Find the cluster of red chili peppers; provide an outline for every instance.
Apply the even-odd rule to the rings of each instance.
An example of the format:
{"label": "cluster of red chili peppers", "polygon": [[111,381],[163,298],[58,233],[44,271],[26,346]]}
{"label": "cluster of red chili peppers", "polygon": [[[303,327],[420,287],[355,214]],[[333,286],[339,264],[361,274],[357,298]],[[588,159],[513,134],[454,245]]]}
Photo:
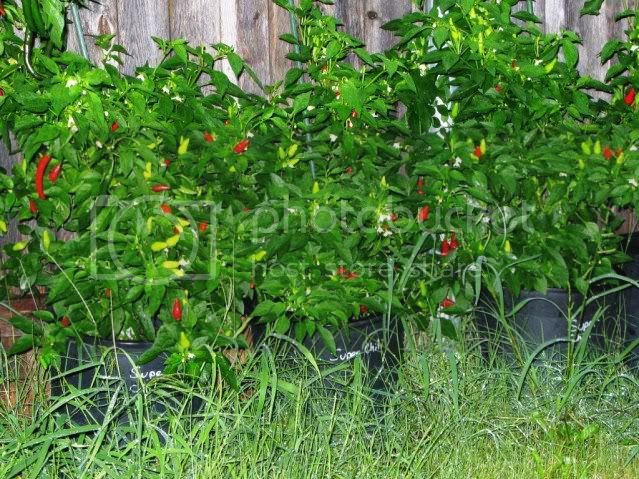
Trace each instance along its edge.
{"label": "cluster of red chili peppers", "polygon": [[[35,188],[39,199],[43,200],[47,199],[44,188],[44,177],[48,167],[52,159],[50,155],[46,154],[41,156],[36,167],[35,180]],[[51,170],[48,175],[49,182],[55,183],[59,178],[62,171],[62,164],[58,162]],[[30,209],[33,213],[37,213],[37,205],[30,199]]]}
{"label": "cluster of red chili peppers", "polygon": [[343,266],[339,266],[336,272],[337,275],[345,279],[350,280],[355,279],[359,277],[358,273],[349,270]]}
{"label": "cluster of red chili peppers", "polygon": [[441,246],[441,255],[445,257],[457,249],[459,245],[455,233],[451,233],[450,240],[446,239],[443,240]]}

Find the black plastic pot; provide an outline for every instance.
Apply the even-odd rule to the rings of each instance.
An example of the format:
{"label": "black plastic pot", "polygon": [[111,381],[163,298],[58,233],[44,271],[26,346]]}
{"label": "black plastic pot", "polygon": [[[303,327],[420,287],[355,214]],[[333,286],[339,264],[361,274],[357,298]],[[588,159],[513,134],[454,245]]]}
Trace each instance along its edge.
{"label": "black plastic pot", "polygon": [[[522,346],[527,350],[522,353],[531,353],[537,348],[550,341],[559,341],[544,351],[543,356],[554,358],[566,352],[570,332],[575,337],[574,328],[589,320],[589,311],[575,318],[583,301],[583,296],[578,293],[569,294],[567,290],[550,288],[546,294],[535,292],[523,292],[515,298],[509,291],[504,291],[504,305],[505,325],[500,321],[497,307],[494,299],[485,294],[482,298],[481,303],[475,315],[480,332],[489,342],[495,340],[495,333],[500,339],[498,350],[510,356],[514,354],[515,350],[514,345]],[[521,302],[526,302],[514,315],[511,314]],[[488,352],[486,347],[483,352]],[[512,328],[509,332],[508,327]]]}
{"label": "black plastic pot", "polygon": [[[629,287],[614,297],[617,302],[596,331],[603,342],[613,341],[625,347],[639,338],[639,288]],[[629,278],[639,282],[639,234],[635,233],[621,242],[628,245],[626,253],[631,257],[631,261],[622,265],[619,272]],[[627,359],[632,366],[639,366],[639,348],[635,348]]]}
{"label": "black plastic pot", "polygon": [[[116,400],[114,412],[120,409],[125,399],[133,398],[143,386],[162,377],[166,354],[162,354],[149,363],[142,365],[135,365],[138,359],[153,343],[104,340],[86,337],[84,342],[80,343],[74,340],[69,341],[66,356],[62,358],[58,379],[52,381],[52,396],[59,396],[77,390],[87,392],[86,396],[82,394],[75,405],[72,401],[67,406],[67,411],[73,421],[79,424],[98,424],[104,421],[115,391],[120,387],[119,400]],[[184,399],[178,394],[164,394],[161,399],[154,393],[152,402],[147,404],[149,410],[154,414],[161,415],[166,412],[168,401],[173,400],[178,401]],[[117,414],[116,420],[122,424],[128,423],[126,408]],[[200,405],[191,400],[192,410],[197,409]]]}
{"label": "black plastic pot", "polygon": [[[323,384],[325,388],[342,392],[342,386],[352,375],[355,358],[361,358],[362,368],[362,382],[374,392],[389,392],[397,383],[399,366],[403,350],[403,326],[400,320],[384,321],[383,317],[372,317],[349,323],[347,328],[333,331],[336,345],[336,354],[332,353],[318,334],[305,339],[304,345],[313,355],[322,374],[329,373],[324,378]],[[287,361],[306,361],[296,348],[290,348]],[[258,344],[265,336],[265,325],[255,324],[255,337]]]}

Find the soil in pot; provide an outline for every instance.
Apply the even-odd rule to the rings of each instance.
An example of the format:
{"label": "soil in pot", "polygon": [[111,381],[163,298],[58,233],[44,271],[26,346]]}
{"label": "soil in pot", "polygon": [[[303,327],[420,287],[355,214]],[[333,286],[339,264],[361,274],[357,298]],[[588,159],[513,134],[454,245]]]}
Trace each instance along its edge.
{"label": "soil in pot", "polygon": [[582,313],[580,306],[583,302],[583,296],[578,293],[569,294],[567,290],[550,288],[546,294],[535,292],[523,292],[516,297],[504,290],[504,319],[500,321],[495,299],[484,294],[475,313],[477,325],[483,340],[483,353],[488,355],[492,347],[512,361],[519,362],[524,361],[537,349],[544,344],[553,341],[558,341],[543,351],[539,357],[548,360],[560,359],[565,355],[570,338],[575,339],[579,334],[577,330],[587,324],[593,315],[590,309]]}
{"label": "soil in pot", "polygon": [[[314,357],[323,376],[323,385],[325,389],[342,393],[345,386],[353,377],[355,359],[360,357],[362,368],[362,383],[375,394],[389,393],[397,384],[399,366],[403,350],[404,332],[401,320],[395,319],[389,322],[379,315],[349,323],[347,328],[334,331],[336,350],[335,354],[329,349],[318,334],[305,338],[304,345]],[[308,360],[295,348],[288,348],[288,356],[286,360],[289,364],[302,364]],[[253,327],[257,345],[265,338],[266,326],[257,322]]]}
{"label": "soil in pot", "polygon": [[[169,385],[160,387],[164,366],[167,355],[162,354],[147,364],[137,365],[137,359],[153,344],[144,342],[125,342],[87,338],[81,343],[74,340],[69,342],[66,357],[63,357],[59,374],[52,380],[52,396],[65,396],[66,401],[77,389],[81,394],[77,399],[68,401],[67,412],[73,421],[78,424],[102,424],[108,415],[121,424],[127,424],[130,410],[135,410],[134,401],[140,388],[153,388],[153,394],[145,397],[152,397],[147,404],[147,410],[155,417],[162,417],[170,406],[180,410],[185,403],[190,412],[197,411],[202,403],[196,398],[190,398],[186,401],[185,395],[175,390]],[[113,408],[109,414],[109,407]]]}

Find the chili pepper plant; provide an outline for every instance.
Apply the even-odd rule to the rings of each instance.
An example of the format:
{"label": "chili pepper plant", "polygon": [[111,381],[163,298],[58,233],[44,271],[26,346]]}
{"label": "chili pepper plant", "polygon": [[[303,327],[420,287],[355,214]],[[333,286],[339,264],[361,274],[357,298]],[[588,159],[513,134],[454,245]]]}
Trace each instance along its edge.
{"label": "chili pepper plant", "polygon": [[[409,88],[397,88],[408,110],[407,117],[412,134],[411,154],[418,158],[409,174],[423,185],[424,196],[431,205],[455,205],[464,213],[452,215],[452,225],[441,230],[440,251],[449,251],[451,231],[455,232],[458,244],[456,273],[442,285],[455,294],[477,298],[479,284],[474,279],[484,271],[498,272],[504,284],[516,296],[522,289],[543,292],[552,287],[587,292],[590,279],[610,272],[623,257],[618,252],[619,241],[614,232],[618,221],[611,212],[613,186],[621,170],[610,160],[611,152],[593,133],[593,122],[604,114],[606,105],[590,96],[589,88],[606,88],[603,83],[580,75],[577,70],[579,37],[569,30],[558,34],[543,34],[537,16],[515,8],[520,1],[435,1],[432,11],[411,13],[384,26],[399,36],[398,45],[391,54],[414,81]],[[432,309],[441,301],[441,297],[426,298]]]}
{"label": "chili pepper plant", "polygon": [[[113,44],[111,35],[98,38],[97,43],[105,52],[105,64],[96,67],[75,53],[54,49],[47,55],[36,48],[32,68],[43,74],[36,79],[28,73],[21,55],[24,45],[14,30],[21,27],[17,8],[15,17],[2,18],[4,48],[0,62],[2,74],[0,105],[5,144],[11,144],[10,132],[23,158],[2,181],[3,232],[9,220],[17,221],[24,239],[4,247],[7,258],[2,267],[2,297],[46,291],[47,309],[36,312],[37,322],[15,319],[15,325],[26,332],[10,353],[19,353],[36,345],[42,365],[56,364],[70,337],[81,341],[84,336],[153,342],[140,361],[145,363],[163,352],[170,353],[169,370],[181,370],[196,375],[216,364],[230,381],[233,375],[222,352],[225,348],[246,346],[241,330],[243,309],[242,296],[248,290],[255,247],[251,245],[245,210],[257,200],[252,176],[246,172],[253,157],[251,145],[266,153],[273,140],[257,133],[266,130],[256,112],[264,107],[262,99],[247,96],[213,65],[227,58],[238,74],[247,67],[229,46],[217,45],[212,54],[184,42],[156,40],[165,57],[156,68],[140,67],[132,77],[121,74],[115,66],[123,49]],[[203,94],[199,82],[205,73],[210,78],[211,94]]]}

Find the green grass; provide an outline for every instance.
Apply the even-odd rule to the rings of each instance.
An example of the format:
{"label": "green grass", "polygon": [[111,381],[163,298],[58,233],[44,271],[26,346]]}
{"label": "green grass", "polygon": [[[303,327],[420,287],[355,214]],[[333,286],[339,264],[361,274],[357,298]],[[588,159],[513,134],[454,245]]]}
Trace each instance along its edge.
{"label": "green grass", "polygon": [[[81,427],[70,423],[62,414],[69,403],[86,404],[89,398],[80,391],[57,402],[39,398],[31,415],[0,410],[0,478],[214,478],[386,478],[391,477],[514,478],[639,478],[639,382],[624,365],[611,362],[612,353],[597,357],[593,350],[571,368],[569,377],[563,364],[535,363],[522,384],[522,369],[507,364],[497,355],[488,366],[472,338],[460,343],[433,343],[423,338],[406,352],[397,390],[382,401],[373,399],[360,385],[357,373],[343,395],[320,389],[316,371],[302,358],[297,364],[276,360],[275,343],[264,354],[253,357],[242,373],[242,392],[214,388],[203,394],[206,406],[195,418],[176,412],[157,419],[151,416],[147,402],[160,395],[176,396],[176,390],[188,391],[176,382],[157,382],[147,394],[130,398],[112,382],[109,387],[114,413],[119,408],[129,411],[130,426],[120,425],[109,417],[100,424]],[[162,444],[159,426],[167,428],[168,442]],[[516,397],[521,382],[521,396]]]}

